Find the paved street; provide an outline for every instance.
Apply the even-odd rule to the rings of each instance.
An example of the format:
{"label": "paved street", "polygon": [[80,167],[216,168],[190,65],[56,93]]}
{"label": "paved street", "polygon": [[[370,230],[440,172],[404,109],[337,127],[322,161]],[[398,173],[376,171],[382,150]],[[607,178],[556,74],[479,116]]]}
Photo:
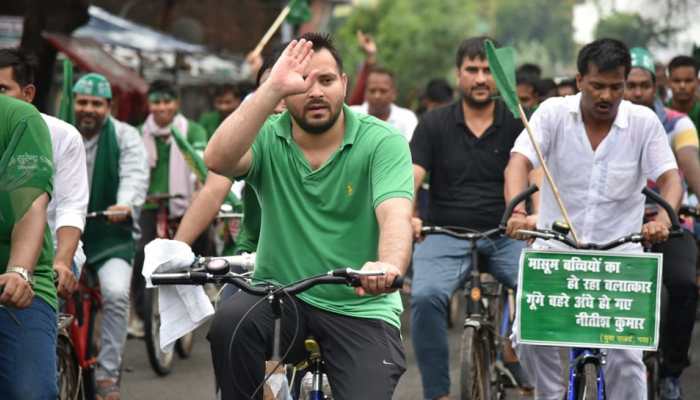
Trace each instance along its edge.
{"label": "paved street", "polygon": [[[182,399],[213,400],[213,375],[207,341],[204,336],[206,329],[199,329],[194,350],[190,359],[185,360],[175,359],[172,374],[163,378],[157,376],[149,366],[144,342],[141,340],[129,339],[125,357],[125,370],[123,381],[123,400],[163,400]],[[408,369],[401,380],[393,398],[403,400],[421,400],[421,384],[408,332],[403,332],[406,343]],[[693,342],[692,365],[683,376],[685,399],[700,399],[700,324],[696,324]],[[460,330],[456,328],[450,331],[451,354],[455,355],[451,361],[452,382],[457,382],[458,362],[457,352]],[[514,400],[527,399],[513,392],[507,397]],[[458,398],[457,385],[453,383],[452,394],[454,400]]]}

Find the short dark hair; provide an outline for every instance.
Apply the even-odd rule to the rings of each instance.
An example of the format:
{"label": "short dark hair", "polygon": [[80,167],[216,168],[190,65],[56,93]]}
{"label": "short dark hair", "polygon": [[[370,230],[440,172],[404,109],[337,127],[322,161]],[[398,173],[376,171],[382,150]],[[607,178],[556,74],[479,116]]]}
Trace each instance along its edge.
{"label": "short dark hair", "polygon": [[22,87],[35,83],[35,72],[38,65],[38,60],[33,54],[26,52],[18,48],[4,48],[0,50],[0,68],[12,67],[13,79]]}
{"label": "short dark hair", "polygon": [[620,40],[608,38],[603,38],[594,41],[584,46],[578,53],[577,66],[578,71],[581,76],[586,75],[589,71],[590,64],[595,64],[599,71],[604,72],[610,71],[616,69],[621,66],[625,68],[625,79],[631,68],[631,57],[628,47]]}
{"label": "short dark hair", "polygon": [[453,100],[453,89],[446,80],[441,78],[431,80],[427,83],[425,91],[424,96],[428,99],[435,102],[447,102]]}
{"label": "short dark hair", "polygon": [[487,36],[479,36],[468,38],[462,41],[458,48],[456,56],[456,67],[460,68],[465,58],[474,59],[478,58],[483,60],[487,60],[484,44],[486,40],[491,40],[497,48],[499,45],[495,40]]}
{"label": "short dark hair", "polygon": [[532,63],[526,63],[519,66],[516,71],[516,75],[525,76],[536,79],[540,79],[542,74],[542,70],[540,66],[536,64]]}
{"label": "short dark hair", "polygon": [[368,75],[375,73],[373,74],[378,74],[385,75],[389,76],[393,84],[394,82],[395,84],[395,76],[394,72],[387,68],[379,65],[374,65],[369,69],[367,77]]}
{"label": "short dark hair", "polygon": [[342,59],[340,55],[335,47],[333,43],[332,37],[328,34],[321,33],[315,32],[307,32],[299,37],[298,39],[304,39],[313,43],[313,50],[316,51],[323,49],[325,49],[329,51],[337,63],[338,69],[342,74],[343,68]]}
{"label": "short dark hair", "polygon": [[698,71],[698,62],[692,57],[684,55],[680,55],[675,57],[669,62],[668,66],[668,70],[669,74],[675,69],[681,67],[692,67],[697,75]]}
{"label": "short dark hair", "polygon": [[551,90],[552,91],[556,90],[557,86],[554,80],[550,78],[544,78],[536,81],[535,86],[535,90],[539,96],[547,96]]}
{"label": "short dark hair", "polygon": [[168,81],[159,79],[152,82],[149,87],[147,94],[150,95],[154,93],[163,93],[167,94],[176,99],[179,97],[176,88],[174,84]]}
{"label": "short dark hair", "polygon": [[536,77],[530,74],[520,72],[522,73],[516,74],[516,85],[529,85],[536,94],[539,94],[538,81]]}
{"label": "short dark hair", "polygon": [[219,85],[215,87],[213,95],[215,98],[223,96],[227,94],[231,94],[237,98],[241,98],[241,92],[238,85],[230,83],[225,83]]}
{"label": "short dark hair", "polygon": [[564,87],[569,87],[573,88],[574,92],[578,92],[578,88],[575,79],[563,79],[557,84],[557,88]]}

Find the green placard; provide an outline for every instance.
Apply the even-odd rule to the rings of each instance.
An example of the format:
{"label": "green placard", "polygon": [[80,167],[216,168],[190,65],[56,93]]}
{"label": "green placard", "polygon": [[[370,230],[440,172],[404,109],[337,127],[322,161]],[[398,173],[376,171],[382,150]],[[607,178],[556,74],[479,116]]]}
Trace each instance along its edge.
{"label": "green placard", "polygon": [[658,342],[660,299],[660,286],[662,270],[662,254],[644,253],[638,254],[585,251],[524,250],[520,259],[519,288],[517,302],[517,335],[521,343],[575,347],[645,349],[656,350]]}

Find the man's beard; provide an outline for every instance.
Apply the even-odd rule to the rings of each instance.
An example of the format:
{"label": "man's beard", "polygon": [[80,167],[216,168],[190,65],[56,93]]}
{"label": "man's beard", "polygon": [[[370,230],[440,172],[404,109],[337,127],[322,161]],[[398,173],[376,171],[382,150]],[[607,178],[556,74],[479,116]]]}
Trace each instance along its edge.
{"label": "man's beard", "polygon": [[[302,111],[302,116],[296,115],[290,108],[289,110],[291,116],[298,125],[306,132],[311,134],[318,135],[322,134],[326,132],[335,124],[339,117],[342,107],[338,106],[336,114],[331,114],[329,118],[325,123],[317,124],[312,124],[306,119],[303,116],[306,112],[307,104]],[[323,102],[328,106],[329,110],[332,110],[330,104]]]}
{"label": "man's beard", "polygon": [[473,88],[467,93],[462,91],[462,100],[468,107],[478,109],[486,108],[493,103],[494,99],[492,95],[483,100],[478,100],[474,98],[470,93],[475,89]]}
{"label": "man's beard", "polygon": [[77,117],[76,120],[76,125],[79,131],[83,134],[87,136],[93,136],[97,134],[101,129],[104,123],[105,119],[97,116],[89,116],[96,121],[94,125],[86,125],[82,123],[83,118]]}

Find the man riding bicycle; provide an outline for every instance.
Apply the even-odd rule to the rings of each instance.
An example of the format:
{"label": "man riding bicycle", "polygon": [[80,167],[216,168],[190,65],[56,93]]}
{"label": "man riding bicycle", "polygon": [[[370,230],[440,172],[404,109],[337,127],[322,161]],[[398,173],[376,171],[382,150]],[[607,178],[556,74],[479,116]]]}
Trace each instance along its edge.
{"label": "man riding bicycle", "polygon": [[121,361],[127,334],[130,286],[132,271],[131,263],[135,252],[135,235],[139,210],[144,201],[148,180],[145,149],[138,133],[135,128],[112,117],[110,111],[112,95],[110,83],[104,76],[92,73],[80,78],[73,87],[76,124],[85,146],[90,189],[88,212],[108,210],[123,213],[108,216],[107,220],[93,219],[87,221],[83,237],[87,259],[86,266],[98,276],[102,298],[101,348],[97,358],[98,367],[95,374],[99,399],[118,400]]}
{"label": "man riding bicycle", "polygon": [[[542,103],[532,116],[531,127],[570,216],[574,228],[583,242],[602,243],[640,230],[647,242],[663,241],[668,237],[670,222],[668,215],[663,210],[652,220],[642,226],[645,199],[640,193],[648,177],[656,181],[662,197],[674,207],[679,207],[682,191],[678,170],[664,130],[656,115],[647,108],[622,100],[626,78],[630,70],[630,52],[622,42],[611,39],[600,39],[583,47],[579,53],[577,83],[582,92],[574,96],[552,98]],[[607,398],[611,400],[646,399],[646,377],[641,350],[609,350],[605,370]],[[565,388],[559,349],[555,347],[518,344],[517,349],[521,360],[535,386],[535,398],[543,400],[562,400]],[[505,175],[505,196],[507,203],[527,187],[529,171],[540,165],[527,133],[523,131],[514,145]],[[547,228],[562,218],[549,183],[543,183],[537,227]],[[526,218],[525,204],[519,204],[508,223],[508,234],[520,239],[519,229],[529,229],[533,226]],[[616,251],[642,252],[640,245],[625,245]],[[538,240],[532,245],[537,248],[547,248],[556,246]]]}
{"label": "man riding bicycle", "polygon": [[[679,378],[683,370],[689,365],[688,352],[690,347],[698,298],[697,285],[695,281],[697,250],[694,237],[687,230],[682,237],[673,238],[652,247],[652,251],[663,254],[663,281],[668,293],[668,304],[663,323],[660,348],[662,352],[660,371],[661,383],[661,400],[676,400],[681,398],[681,394]],[[699,142],[696,129],[691,119],[686,115],[664,107],[662,101],[656,98],[655,66],[651,55],[647,50],[634,47],[631,51],[632,68],[626,82],[625,99],[654,110],[668,135],[668,140],[674,152],[682,176],[693,193],[700,193],[700,161],[698,157]]]}
{"label": "man riding bicycle", "polygon": [[[418,188],[428,172],[431,174],[429,220],[433,224],[483,230],[497,227],[505,207],[503,196],[503,173],[508,160],[508,153],[524,125],[508,112],[503,102],[494,100],[495,86],[484,50],[485,36],[465,39],[457,50],[456,70],[461,98],[451,106],[440,108],[425,114],[416,129],[411,144],[414,173],[414,188]],[[470,269],[470,242],[445,235],[431,235],[416,246],[413,261],[414,271],[411,294],[412,336],[423,383],[424,399],[446,399],[450,391],[447,331],[447,309],[452,294],[467,277]],[[490,272],[505,286],[512,288],[516,286],[518,270],[517,259],[524,245],[508,237],[480,240],[477,250],[486,257]],[[419,240],[422,220],[414,218],[414,234]]]}
{"label": "man riding bicycle", "polygon": [[[54,191],[47,209],[47,220],[53,236],[55,253],[53,266],[58,279],[57,288],[58,295],[67,299],[78,287],[77,277],[86,259],[80,240],[85,224],[85,218],[89,197],[89,193],[85,152],[80,134],[73,126],[54,117],[42,113],[42,117],[50,130],[53,154],[54,174]],[[0,49],[0,93],[31,103],[36,93],[34,74],[36,67],[36,59],[21,49]]]}
{"label": "man riding bicycle", "polygon": [[40,114],[31,104],[0,94],[0,289],[0,387],[0,398],[12,400],[39,400],[57,398],[56,368],[57,300],[52,271],[53,251],[51,234],[47,225],[46,210],[52,188],[53,171],[51,141],[49,131]]}
{"label": "man riding bicycle", "polygon": [[[169,194],[178,196],[168,200],[168,218],[175,219],[182,217],[191,201],[196,187],[196,179],[187,162],[188,152],[193,150],[201,154],[207,142],[207,133],[198,123],[185,117],[180,111],[180,103],[177,89],[172,83],[157,79],[149,86],[148,99],[149,114],[142,126],[139,127],[146,148],[148,165],[150,169],[150,179],[147,191],[148,195],[160,195]],[[132,299],[136,313],[132,318],[129,329],[130,334],[143,337],[143,306],[145,282],[141,274],[144,258],[144,246],[157,237],[157,218],[159,202],[146,200],[139,222],[142,233],[138,246],[134,264],[135,274],[132,284]],[[182,146],[182,142],[188,142],[191,148],[186,149]],[[174,139],[177,134],[181,141]]]}
{"label": "man riding bicycle", "polygon": [[[281,349],[291,349],[286,361],[296,362],[305,356],[303,341],[311,333],[320,344],[334,396],[341,399],[389,399],[406,366],[399,332],[401,307],[400,295],[390,287],[396,276],[403,274],[408,264],[411,248],[411,201],[413,192],[410,155],[407,142],[394,128],[373,117],[356,114],[343,104],[348,82],[339,55],[326,36],[310,33],[290,43],[252,99],[243,103],[217,130],[206,150],[205,159],[210,170],[231,177],[242,177],[257,191],[261,204],[262,220],[254,278],[288,283],[340,266],[352,266],[384,271],[384,276],[362,277],[362,287],[318,286],[284,303]],[[263,380],[265,361],[270,355],[273,313],[267,301],[250,310],[260,298],[239,291],[218,309],[209,334],[215,371],[224,399],[250,399]],[[281,99],[285,99],[287,111],[267,119]],[[291,310],[295,306],[301,318],[296,321]],[[255,398],[262,398],[262,391],[258,390]],[[291,339],[298,327],[296,342]]]}

